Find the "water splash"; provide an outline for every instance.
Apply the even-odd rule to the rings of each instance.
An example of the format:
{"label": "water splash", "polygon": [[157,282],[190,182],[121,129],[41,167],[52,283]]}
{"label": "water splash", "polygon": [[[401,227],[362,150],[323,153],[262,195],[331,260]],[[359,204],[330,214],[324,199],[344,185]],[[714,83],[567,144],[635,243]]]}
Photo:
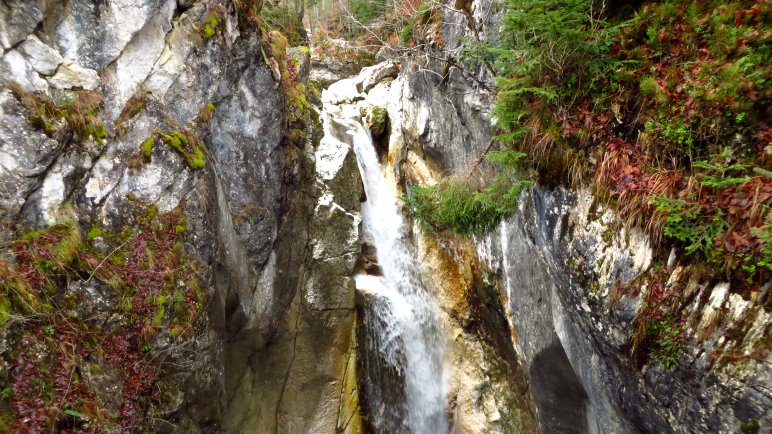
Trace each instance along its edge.
{"label": "water splash", "polygon": [[[373,285],[381,296],[389,301],[382,304],[390,312],[376,312],[388,324],[381,332],[385,338],[381,351],[386,360],[392,363],[399,362],[395,358],[399,353],[393,344],[395,340],[391,335],[398,335],[404,348],[404,374],[410,426],[415,433],[442,433],[448,431],[445,410],[446,389],[443,366],[444,345],[436,303],[421,284],[414,253],[404,238],[402,217],[399,210],[393,185],[387,182],[368,132],[359,124],[355,124],[352,129],[355,150],[368,201],[363,203],[362,212],[365,232],[371,235],[377,250],[378,261],[383,271],[385,286]],[[366,276],[357,277],[360,286]]]}
{"label": "water splash", "polygon": [[[359,289],[379,299],[372,304],[370,313],[378,317],[378,321],[374,321],[378,347],[382,359],[396,370],[404,381],[404,404],[407,421],[399,424],[375,423],[375,426],[402,426],[408,432],[420,434],[443,434],[449,431],[445,410],[446,382],[443,366],[445,347],[437,303],[422,285],[414,253],[403,232],[403,219],[398,204],[394,183],[388,181],[383,167],[379,161],[369,133],[358,116],[351,116],[352,110],[331,105],[325,105],[325,121],[334,123],[346,130],[354,148],[367,198],[362,207],[364,231],[371,237],[376,248],[378,261],[384,277],[361,275],[355,277]],[[377,405],[402,405],[395,400]],[[376,411],[371,417],[380,417]]]}

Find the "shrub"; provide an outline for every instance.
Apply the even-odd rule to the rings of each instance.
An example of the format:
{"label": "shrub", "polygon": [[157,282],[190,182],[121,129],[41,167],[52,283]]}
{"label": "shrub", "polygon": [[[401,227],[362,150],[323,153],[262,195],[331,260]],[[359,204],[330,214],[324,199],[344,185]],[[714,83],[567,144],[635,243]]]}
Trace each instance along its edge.
{"label": "shrub", "polygon": [[302,22],[302,12],[296,9],[293,4],[286,4],[280,1],[275,2],[266,2],[262,8],[261,17],[265,24],[267,29],[273,32],[279,32],[286,37],[288,44],[293,47],[306,44],[308,38]]}
{"label": "shrub", "polygon": [[423,223],[429,229],[435,231],[449,230],[464,235],[480,234],[490,230],[500,221],[512,213],[517,207],[520,193],[531,183],[516,179],[515,169],[518,161],[524,154],[511,151],[490,152],[487,155],[489,160],[498,166],[500,172],[489,185],[483,186],[469,176],[447,177],[434,186],[413,186],[407,196],[403,199],[412,217]]}
{"label": "shrub", "polygon": [[770,57],[770,33],[762,31],[771,11],[751,1],[707,2],[665,0],[644,5],[632,14],[632,8],[616,8],[610,13],[602,9],[603,3],[587,0],[509,0],[498,45],[488,47],[489,58],[477,47],[467,52],[475,62],[493,58],[499,92],[493,112],[501,132],[496,139],[509,147],[529,154],[524,161],[543,182],[581,184],[591,178],[596,194],[616,207],[626,225],[644,225],[657,243],[660,239],[684,248],[696,263],[702,258],[733,280],[736,276],[758,284],[766,279],[769,260],[760,236],[767,226],[762,223],[769,204],[772,181],[760,171],[772,161],[772,131],[766,125],[772,81],[762,59]]}
{"label": "shrub", "polygon": [[747,422],[741,423],[739,432],[736,432],[736,434],[759,434],[761,426],[758,420],[752,419]]}
{"label": "shrub", "polygon": [[496,56],[495,66],[497,74],[498,96],[494,110],[498,125],[506,131],[498,137],[505,142],[522,141],[529,129],[526,120],[531,116],[540,116],[553,110],[564,109],[573,101],[580,101],[594,91],[604,92],[609,78],[620,65],[619,61],[609,54],[609,41],[619,28],[609,26],[593,9],[593,2],[585,0],[509,0],[509,11],[505,16],[499,44],[490,49]]}
{"label": "shrub", "polygon": [[693,187],[682,192],[679,198],[659,195],[652,196],[649,200],[656,207],[655,216],[664,216],[663,234],[683,247],[687,255],[700,254],[719,271],[725,271],[733,276],[744,277],[747,282],[763,283],[772,269],[772,252],[770,232],[772,225],[770,206],[772,199],[772,178],[764,174],[764,170],[756,170],[761,176],[753,174],[748,165],[735,163],[722,163],[718,161],[727,158],[720,155],[715,157],[713,162],[703,161],[694,161]]}
{"label": "shrub", "polygon": [[350,0],[349,5],[350,11],[354,18],[361,24],[366,25],[375,19],[383,15],[387,10],[388,3],[384,0]]}
{"label": "shrub", "polygon": [[654,339],[654,343],[651,349],[650,356],[653,360],[662,363],[665,368],[669,370],[678,366],[679,362],[679,353],[683,349],[684,331],[682,327],[674,322],[671,317],[665,319],[652,321],[648,323],[649,331]]}

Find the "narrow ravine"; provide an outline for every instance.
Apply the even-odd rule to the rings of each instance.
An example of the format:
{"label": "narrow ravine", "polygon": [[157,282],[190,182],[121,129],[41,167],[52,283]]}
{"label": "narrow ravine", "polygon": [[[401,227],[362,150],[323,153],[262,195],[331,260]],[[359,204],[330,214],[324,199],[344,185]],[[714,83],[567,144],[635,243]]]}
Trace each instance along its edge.
{"label": "narrow ravine", "polygon": [[358,274],[355,278],[358,290],[372,300],[364,314],[369,339],[376,344],[379,358],[395,372],[400,381],[397,398],[383,389],[384,381],[376,377],[367,388],[370,392],[366,398],[370,408],[371,424],[376,430],[386,432],[429,433],[446,433],[449,429],[445,410],[447,390],[444,365],[445,339],[439,315],[438,303],[421,282],[414,250],[403,231],[403,220],[398,203],[394,184],[387,180],[385,166],[381,164],[358,107],[354,104],[335,104],[340,100],[334,93],[349,95],[356,94],[355,83],[344,80],[325,90],[323,115],[326,137],[322,140],[338,140],[330,137],[333,131],[344,131],[355,152],[366,196],[361,209],[365,236],[376,247],[378,264],[382,275]]}

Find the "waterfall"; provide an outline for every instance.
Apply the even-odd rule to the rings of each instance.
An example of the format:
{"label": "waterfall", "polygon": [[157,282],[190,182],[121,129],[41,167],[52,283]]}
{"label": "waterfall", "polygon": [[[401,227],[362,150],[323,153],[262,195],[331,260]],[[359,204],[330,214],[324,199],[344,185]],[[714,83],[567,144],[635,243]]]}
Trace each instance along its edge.
{"label": "waterfall", "polygon": [[[355,276],[358,290],[375,300],[368,304],[365,314],[375,317],[366,322],[371,342],[375,342],[380,357],[400,378],[402,390],[395,397],[393,392],[371,394],[367,398],[370,402],[372,424],[375,428],[384,432],[401,432],[421,434],[441,434],[449,431],[445,410],[446,384],[443,367],[445,344],[436,300],[423,286],[412,246],[403,233],[403,223],[394,183],[387,180],[385,167],[380,164],[371,136],[364,126],[358,109],[351,105],[338,106],[325,103],[325,134],[332,134],[331,125],[335,125],[350,138],[357,160],[367,199],[362,205],[363,227],[377,249],[377,257],[383,276],[361,275]],[[403,420],[378,420],[389,417]],[[404,406],[400,408],[383,409],[390,406]]]}

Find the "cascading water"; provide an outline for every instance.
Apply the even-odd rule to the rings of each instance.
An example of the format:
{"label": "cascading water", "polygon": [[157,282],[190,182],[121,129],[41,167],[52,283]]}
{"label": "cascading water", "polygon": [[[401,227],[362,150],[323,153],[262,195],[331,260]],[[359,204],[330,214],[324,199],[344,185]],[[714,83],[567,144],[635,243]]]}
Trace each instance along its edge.
{"label": "cascading water", "polygon": [[[331,134],[331,123],[337,124],[338,130],[344,130],[351,140],[357,159],[367,199],[362,205],[362,214],[365,233],[369,235],[377,250],[377,257],[383,276],[355,275],[358,289],[375,298],[365,315],[373,315],[373,319],[366,322],[380,357],[400,378],[404,389],[395,396],[385,393],[370,394],[368,399],[378,401],[370,403],[373,426],[389,432],[406,432],[420,434],[441,434],[449,431],[445,413],[446,385],[443,366],[445,345],[436,301],[426,290],[422,284],[412,247],[406,239],[402,228],[403,221],[397,202],[394,184],[387,181],[385,169],[380,163],[369,132],[364,128],[358,108],[353,105],[339,106],[327,103],[324,108],[326,140]],[[405,406],[400,408],[383,411],[387,406]],[[401,418],[406,420],[378,420],[378,418]]]}

